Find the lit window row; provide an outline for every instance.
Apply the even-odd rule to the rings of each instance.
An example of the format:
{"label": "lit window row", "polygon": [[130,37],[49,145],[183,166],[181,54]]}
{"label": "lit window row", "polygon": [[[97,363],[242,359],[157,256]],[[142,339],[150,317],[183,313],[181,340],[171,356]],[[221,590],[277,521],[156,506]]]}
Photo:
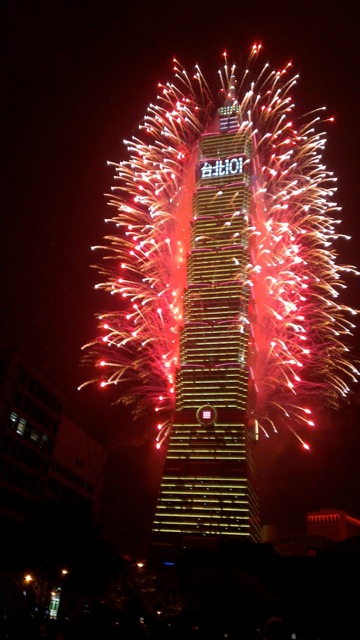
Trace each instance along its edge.
{"label": "lit window row", "polygon": [[41,432],[40,430],[36,428],[23,417],[20,417],[16,412],[12,411],[9,417],[9,425],[11,429],[15,431],[17,435],[30,441],[40,448],[43,448],[47,446],[49,439],[47,434]]}
{"label": "lit window row", "polygon": [[[248,210],[251,198],[250,192],[244,179],[240,177],[237,181],[231,183],[219,190],[220,182],[216,179],[216,185],[200,185],[194,197],[193,203],[195,214],[203,216],[211,214],[224,215],[234,214],[239,211],[242,212]],[[195,216],[195,226],[197,221],[196,215]]]}
{"label": "lit window row", "polygon": [[[212,133],[202,136],[200,143],[200,152],[202,156],[209,157],[216,151],[215,156],[222,155],[226,151],[230,153],[248,153],[249,147],[249,136],[245,133],[239,133],[238,128],[235,132],[227,134]],[[225,117],[229,115],[228,109],[226,106],[219,109],[220,116]],[[235,108],[231,105],[232,110]]]}

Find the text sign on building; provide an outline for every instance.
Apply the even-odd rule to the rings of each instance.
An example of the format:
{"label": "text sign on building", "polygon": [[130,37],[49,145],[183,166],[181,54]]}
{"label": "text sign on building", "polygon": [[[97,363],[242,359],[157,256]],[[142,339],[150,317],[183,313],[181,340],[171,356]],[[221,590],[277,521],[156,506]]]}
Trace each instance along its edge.
{"label": "text sign on building", "polygon": [[212,161],[207,161],[202,164],[200,168],[201,174],[201,179],[217,178],[221,177],[241,175],[243,172],[243,166],[244,160],[242,156],[235,156],[237,157],[227,158],[225,160],[219,159]]}

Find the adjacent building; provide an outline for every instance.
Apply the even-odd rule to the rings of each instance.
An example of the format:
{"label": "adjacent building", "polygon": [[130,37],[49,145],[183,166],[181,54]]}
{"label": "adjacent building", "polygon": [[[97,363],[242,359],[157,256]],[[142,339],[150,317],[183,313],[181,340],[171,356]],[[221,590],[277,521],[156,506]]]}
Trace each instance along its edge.
{"label": "adjacent building", "polygon": [[348,514],[343,510],[329,509],[322,509],[318,511],[307,513],[307,531],[308,535],[317,536],[333,541],[339,541],[360,535],[360,520],[353,517]]}
{"label": "adjacent building", "polygon": [[64,415],[64,397],[47,379],[18,353],[9,349],[1,349],[0,354],[0,527],[24,522],[34,507],[49,500],[66,505],[88,505],[97,515],[106,455],[105,449]]}

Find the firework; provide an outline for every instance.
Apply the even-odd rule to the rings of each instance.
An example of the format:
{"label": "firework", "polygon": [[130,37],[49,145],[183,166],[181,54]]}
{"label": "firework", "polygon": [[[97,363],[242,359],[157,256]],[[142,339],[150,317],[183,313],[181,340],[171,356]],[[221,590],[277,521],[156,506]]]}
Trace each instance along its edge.
{"label": "firework", "polygon": [[150,411],[158,413],[159,443],[170,423],[175,404],[175,373],[179,363],[179,332],[182,325],[182,299],[186,281],[186,258],[190,251],[190,231],[199,135],[211,129],[216,109],[226,101],[238,104],[239,133],[246,132],[252,139],[251,171],[252,203],[246,231],[251,257],[243,285],[251,290],[248,319],[251,337],[248,358],[249,371],[256,391],[256,403],[251,416],[266,435],[285,423],[306,449],[303,429],[315,427],[310,407],[321,403],[334,407],[349,393],[349,384],[357,378],[358,372],[348,356],[347,337],[354,328],[350,318],[357,312],[338,301],[345,272],[357,273],[353,267],[339,265],[333,245],[338,238],[339,210],[335,202],[336,178],[323,164],[322,155],[326,140],[322,127],[326,121],[323,108],[298,118],[291,94],[299,76],[292,75],[291,64],[277,72],[267,64],[260,66],[260,46],[255,44],[242,70],[228,65],[226,53],[219,75],[219,85],[212,91],[198,67],[192,77],[174,60],[174,82],[159,86],[156,104],[150,104],[137,136],[126,142],[130,159],[114,165],[116,174],[114,186],[107,202],[116,212],[108,222],[112,230],[101,246],[92,248],[102,251],[103,259],[97,267],[102,281],[96,286],[117,297],[117,310],[99,314],[100,336],[86,347],[87,359],[95,360],[98,374],[94,380],[102,386],[119,385],[119,402],[133,405],[136,415]]}

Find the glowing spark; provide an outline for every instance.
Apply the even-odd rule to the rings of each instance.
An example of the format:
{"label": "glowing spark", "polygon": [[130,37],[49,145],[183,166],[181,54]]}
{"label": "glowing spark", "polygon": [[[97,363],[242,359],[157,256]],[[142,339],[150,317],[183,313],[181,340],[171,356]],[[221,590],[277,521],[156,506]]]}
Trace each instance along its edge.
{"label": "glowing spark", "polygon": [[[278,425],[286,424],[306,450],[310,446],[297,434],[307,425],[313,427],[315,422],[304,417],[311,413],[312,400],[337,407],[340,398],[349,392],[348,384],[359,375],[348,359],[346,341],[353,327],[347,316],[355,311],[336,301],[343,286],[343,273],[357,273],[353,267],[338,265],[333,242],[343,236],[336,231],[338,208],[333,200],[335,190],[333,174],[325,168],[322,158],[325,141],[324,132],[320,130],[322,108],[298,119],[291,94],[298,77],[289,75],[291,63],[277,73],[267,64],[255,72],[261,45],[255,43],[242,73],[228,65],[227,52],[223,53],[224,65],[219,72],[222,100],[236,101],[239,106],[239,131],[247,134],[253,145],[251,158],[252,204],[245,235],[234,234],[234,242],[248,242],[251,258],[244,287],[249,287],[253,312],[249,315],[252,339],[247,359],[257,397],[254,416],[260,429],[267,435],[268,424],[275,433]],[[186,282],[186,256],[190,251],[190,228],[199,136],[211,128],[216,113],[218,89],[211,90],[198,66],[193,80],[175,60],[174,83],[160,84],[157,104],[150,104],[139,133],[126,143],[130,159],[115,165],[117,185],[109,196],[108,205],[114,209],[113,233],[105,237],[103,246],[92,248],[104,252],[103,261],[97,268],[102,280],[96,287],[117,297],[118,309],[100,315],[100,335],[87,348],[87,360],[98,362],[100,386],[127,382],[121,389],[120,402],[134,405],[136,414],[150,410],[163,413],[158,447],[171,422],[175,394],[174,381],[179,359],[179,333],[182,321],[182,297]],[[247,320],[237,319],[240,333]],[[301,377],[294,371],[301,367]]]}

